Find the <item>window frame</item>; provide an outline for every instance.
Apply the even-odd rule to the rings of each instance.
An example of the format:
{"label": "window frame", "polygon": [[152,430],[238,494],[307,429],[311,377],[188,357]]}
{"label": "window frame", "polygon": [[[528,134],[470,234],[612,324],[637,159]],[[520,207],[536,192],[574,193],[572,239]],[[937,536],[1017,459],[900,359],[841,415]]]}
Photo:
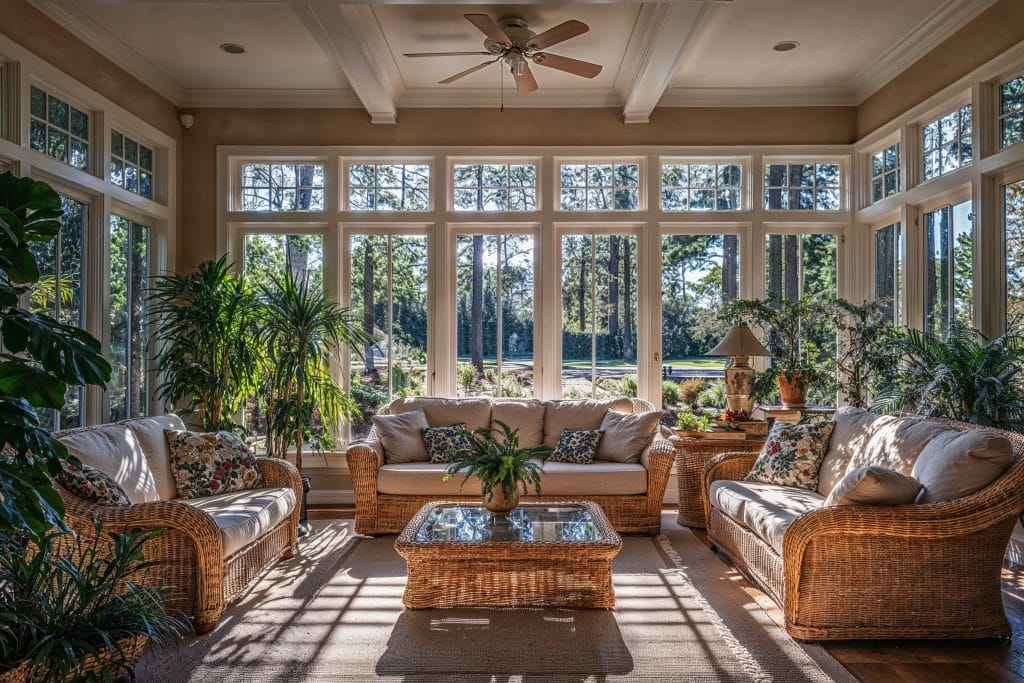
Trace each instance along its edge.
{"label": "window frame", "polygon": [[[99,133],[102,127],[97,122],[100,112],[95,110],[86,102],[72,95],[63,89],[43,80],[30,77],[23,92],[26,98],[22,108],[24,112],[25,147],[30,151],[67,166],[77,172],[96,176],[100,161],[104,158],[108,148],[99,138]],[[38,151],[31,146],[31,120],[40,120],[31,113],[31,91],[33,87],[45,93],[48,108],[50,96],[59,99],[69,107],[69,121],[67,130],[49,122],[49,111],[43,123],[46,131],[46,151]],[[86,142],[88,159],[84,167],[75,166],[70,161],[72,140],[83,140],[71,132],[71,111],[72,107],[88,117],[88,132],[89,138]],[[49,142],[49,131],[51,127],[66,133],[68,137],[68,161],[63,161],[50,155],[48,150]]]}
{"label": "window frame", "polygon": [[[751,183],[750,157],[722,156],[684,157],[672,156],[659,156],[657,160],[658,177],[657,181],[658,195],[657,211],[667,216],[687,215],[692,216],[698,216],[716,213],[731,215],[751,210],[753,194]],[[736,165],[740,167],[740,184],[738,190],[739,207],[732,209],[712,209],[708,210],[694,209],[665,209],[663,201],[663,194],[666,188],[663,182],[664,165],[716,165],[716,192],[718,191],[717,178],[717,165]],[[686,189],[693,189],[689,185]]]}
{"label": "window frame", "polygon": [[1010,145],[1003,145],[1002,132],[1004,120],[1016,116],[1024,120],[1024,103],[1019,108],[1003,113],[1001,109],[1001,91],[1002,87],[1016,80],[1024,80],[1024,71],[1020,71],[1011,75],[1001,77],[994,82],[994,105],[993,109],[996,119],[992,134],[994,142],[994,147],[997,152],[1011,148],[1024,143],[1024,139]]}
{"label": "window frame", "polygon": [[[916,150],[917,172],[920,183],[924,184],[955,173],[965,168],[973,166],[978,155],[980,139],[978,132],[978,125],[979,121],[977,108],[972,98],[968,94],[967,98],[961,97],[956,99],[920,118],[915,126],[916,132]],[[956,113],[958,118],[957,127],[958,134],[956,138],[958,145],[963,146],[963,118],[962,111],[969,108],[971,115],[971,155],[959,163],[957,167],[946,172],[941,171],[941,135],[939,139],[940,143],[936,148],[926,148],[924,141],[925,128],[930,125],[935,124],[951,114]],[[939,156],[939,172],[929,178],[926,171],[927,156],[930,152],[937,152]]]}
{"label": "window frame", "polygon": [[[552,212],[562,217],[584,217],[590,214],[597,216],[629,216],[650,211],[648,200],[648,191],[651,181],[647,177],[648,170],[647,156],[626,155],[612,156],[566,156],[554,155],[553,160],[553,175]],[[563,209],[561,202],[563,187],[561,180],[561,169],[563,165],[638,165],[637,206],[632,209],[609,209],[605,210],[591,209],[576,211]],[[584,189],[591,189],[588,184]],[[614,193],[615,186],[613,184],[612,189]]]}
{"label": "window frame", "polygon": [[[228,200],[228,210],[232,213],[253,216],[265,216],[280,220],[297,220],[301,222],[331,211],[332,182],[331,165],[328,157],[324,155],[305,156],[301,155],[268,155],[232,157],[228,182],[229,193]],[[324,167],[324,209],[277,211],[260,211],[248,210],[244,208],[242,172],[243,166],[249,164],[318,164]]]}
{"label": "window frame", "polygon": [[[756,182],[759,188],[758,196],[761,200],[758,210],[772,217],[767,221],[776,220],[774,216],[788,213],[795,217],[804,216],[807,221],[814,222],[813,216],[826,216],[842,214],[851,210],[850,194],[851,180],[849,154],[842,155],[764,155],[761,159]],[[837,209],[796,209],[789,207],[781,209],[767,208],[768,189],[784,189],[788,192],[793,186],[789,185],[787,169],[787,184],[784,188],[768,185],[765,178],[768,165],[794,165],[838,164],[839,168],[838,196],[839,202]],[[815,181],[815,204],[817,204],[817,185]]]}
{"label": "window frame", "polygon": [[[343,211],[359,216],[416,216],[434,212],[437,204],[435,197],[438,190],[437,171],[434,157],[398,155],[400,156],[345,156],[341,158],[341,170],[336,187],[340,192],[339,206]],[[428,204],[425,209],[405,210],[353,209],[351,205],[351,189],[349,180],[350,168],[354,165],[372,165],[376,167],[390,165],[426,165],[428,169],[428,182],[427,191]],[[379,183],[374,189],[379,191]],[[375,180],[377,175],[375,170]]]}
{"label": "window frame", "polygon": [[[503,216],[518,217],[533,216],[544,211],[547,198],[545,175],[541,157],[533,156],[450,156],[446,157],[445,198],[445,206],[447,211],[471,220],[473,216],[499,217]],[[484,211],[459,210],[455,208],[455,194],[456,188],[454,178],[456,165],[496,165],[498,164],[515,165],[533,165],[535,169],[535,208],[526,210]],[[430,191],[433,195],[433,186]]]}

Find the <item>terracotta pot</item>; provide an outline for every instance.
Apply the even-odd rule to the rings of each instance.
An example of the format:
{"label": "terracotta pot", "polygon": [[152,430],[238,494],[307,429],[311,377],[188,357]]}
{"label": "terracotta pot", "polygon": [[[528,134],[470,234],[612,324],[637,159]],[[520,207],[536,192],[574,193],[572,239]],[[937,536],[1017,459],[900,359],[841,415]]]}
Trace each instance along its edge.
{"label": "terracotta pot", "polygon": [[483,506],[494,515],[506,515],[516,507],[518,503],[518,495],[515,491],[511,496],[506,496],[504,489],[500,486],[494,486],[491,490],[491,494],[489,498],[485,488],[482,494],[482,498]]}
{"label": "terracotta pot", "polygon": [[782,403],[785,408],[803,408],[806,404],[806,390],[807,382],[800,372],[792,372],[788,373],[779,373],[777,376]]}

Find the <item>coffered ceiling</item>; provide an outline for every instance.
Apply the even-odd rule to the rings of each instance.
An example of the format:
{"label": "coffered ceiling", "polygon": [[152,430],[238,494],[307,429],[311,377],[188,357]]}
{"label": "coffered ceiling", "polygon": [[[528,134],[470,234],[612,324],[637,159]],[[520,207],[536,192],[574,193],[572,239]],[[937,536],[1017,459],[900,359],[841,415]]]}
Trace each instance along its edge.
{"label": "coffered ceiling", "polygon": [[[497,107],[544,107],[621,106],[625,122],[644,123],[656,106],[773,105],[797,104],[852,105],[860,101],[990,5],[994,0],[676,0],[672,2],[612,2],[600,0],[561,4],[526,2],[496,4],[315,0],[35,0],[38,7],[180,107],[364,107],[376,123],[394,123],[400,107]],[[494,64],[446,86],[437,82],[487,59],[473,55],[413,59],[402,53],[483,50],[483,34],[463,18],[464,13],[485,13],[496,20],[519,16],[537,33],[573,18],[588,24],[590,31],[552,47],[549,52],[599,64],[604,68],[593,80],[537,65],[531,66],[539,88],[530,94],[519,94],[506,65]],[[800,45],[787,53],[772,50],[774,44],[793,40]],[[226,54],[219,47],[227,42],[244,46],[243,54]]]}

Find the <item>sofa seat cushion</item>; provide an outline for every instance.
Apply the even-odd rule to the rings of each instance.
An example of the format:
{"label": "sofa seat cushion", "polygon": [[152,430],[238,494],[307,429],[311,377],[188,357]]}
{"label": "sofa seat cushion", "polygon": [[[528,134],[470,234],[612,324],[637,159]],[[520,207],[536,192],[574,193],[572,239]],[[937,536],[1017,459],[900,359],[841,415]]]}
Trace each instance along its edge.
{"label": "sofa seat cushion", "polygon": [[[541,495],[549,496],[642,495],[647,491],[647,471],[641,464],[598,462],[586,465],[546,462],[541,482]],[[481,483],[473,477],[461,487],[465,474],[460,474],[447,481],[443,481],[443,475],[448,465],[425,463],[403,463],[382,466],[378,473],[377,485],[379,493],[394,495],[440,496],[478,495],[481,491]]]}
{"label": "sofa seat cushion", "polygon": [[161,500],[170,500],[177,497],[176,481],[173,472],[169,450],[164,430],[181,431],[185,430],[185,426],[180,417],[172,414],[133,419],[123,422],[134,435],[140,446],[152,472],[157,491]]}
{"label": "sofa seat cushion", "polygon": [[709,493],[709,499],[713,507],[751,531],[781,555],[784,535],[789,526],[800,516],[823,506],[825,497],[816,492],[805,489],[756,482],[730,481],[713,481]]}
{"label": "sofa seat cushion", "polygon": [[159,501],[161,497],[152,471],[139,441],[129,427],[122,423],[73,430],[56,436],[64,446],[84,464],[103,472],[121,487],[132,504]]}
{"label": "sofa seat cushion", "polygon": [[296,500],[293,490],[287,488],[265,488],[238,491],[200,498],[179,500],[204,512],[211,516],[221,531],[225,558],[243,549],[260,538],[288,517],[295,508]]}
{"label": "sofa seat cushion", "polygon": [[484,398],[472,398],[458,399],[431,397],[396,398],[389,406],[389,413],[398,414],[422,409],[429,427],[437,427],[452,426],[462,422],[470,432],[480,428],[490,427],[491,417],[491,402]]}

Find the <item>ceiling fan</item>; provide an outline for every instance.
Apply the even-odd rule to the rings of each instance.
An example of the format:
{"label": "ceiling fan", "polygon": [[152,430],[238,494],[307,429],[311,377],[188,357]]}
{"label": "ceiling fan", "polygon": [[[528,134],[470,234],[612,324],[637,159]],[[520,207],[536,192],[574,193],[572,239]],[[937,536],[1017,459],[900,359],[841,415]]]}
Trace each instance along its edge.
{"label": "ceiling fan", "polygon": [[484,55],[494,58],[441,80],[441,84],[451,83],[499,61],[508,65],[520,92],[528,93],[537,89],[537,83],[529,67],[529,62],[586,78],[593,78],[601,72],[602,65],[544,52],[544,49],[587,32],[589,27],[578,20],[569,20],[539,34],[529,30],[527,21],[517,17],[505,18],[496,22],[486,14],[465,14],[464,17],[485,35],[483,52],[455,52],[405,53],[406,57],[426,57]]}

